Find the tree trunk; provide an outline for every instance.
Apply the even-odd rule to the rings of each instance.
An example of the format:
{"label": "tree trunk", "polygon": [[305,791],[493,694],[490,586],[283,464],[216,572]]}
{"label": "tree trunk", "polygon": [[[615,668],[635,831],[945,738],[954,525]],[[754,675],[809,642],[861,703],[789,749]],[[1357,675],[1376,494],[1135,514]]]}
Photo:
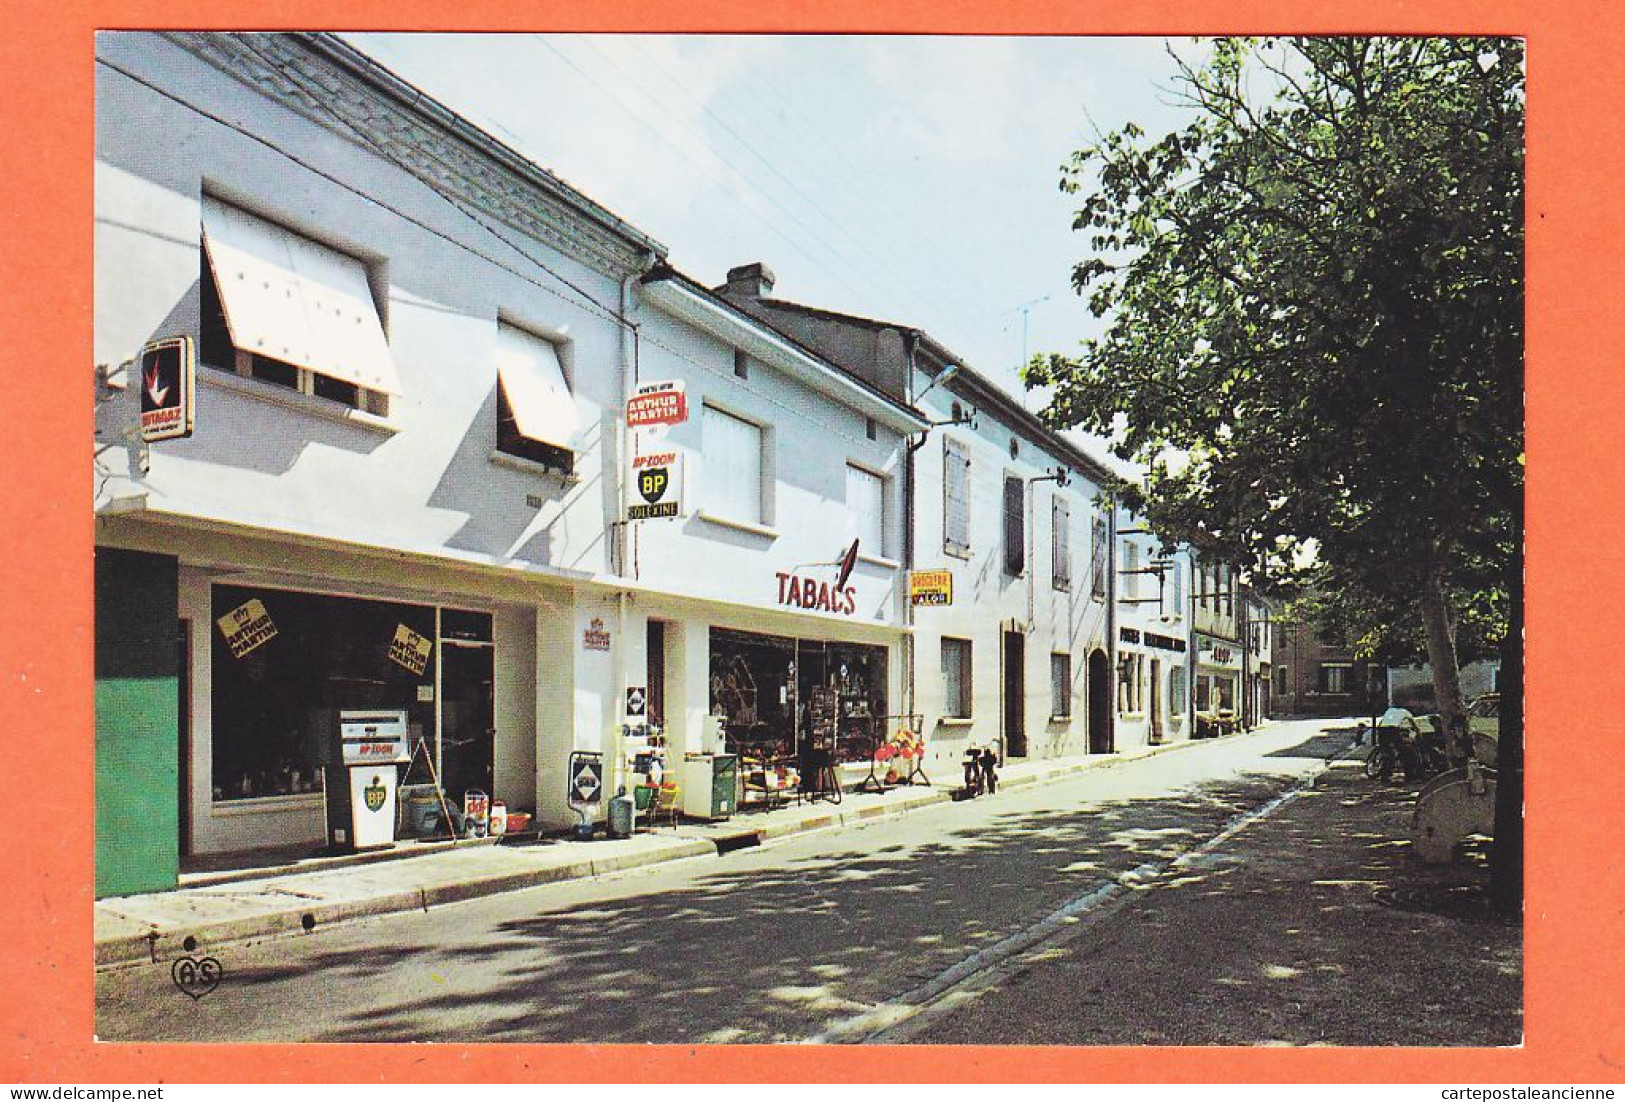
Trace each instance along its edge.
{"label": "tree trunk", "polygon": [[1503,643],[1499,690],[1499,727],[1494,841],[1491,852],[1490,898],[1493,908],[1502,915],[1517,917],[1522,912],[1524,880],[1524,810],[1523,571],[1521,500],[1514,531],[1517,544],[1507,579],[1510,609],[1507,635]]}
{"label": "tree trunk", "polygon": [[1461,688],[1459,667],[1452,623],[1441,570],[1430,570],[1423,582],[1421,596],[1421,611],[1427,638],[1427,647],[1437,705],[1452,755],[1456,755],[1460,748],[1459,741],[1468,730],[1465,705]]}

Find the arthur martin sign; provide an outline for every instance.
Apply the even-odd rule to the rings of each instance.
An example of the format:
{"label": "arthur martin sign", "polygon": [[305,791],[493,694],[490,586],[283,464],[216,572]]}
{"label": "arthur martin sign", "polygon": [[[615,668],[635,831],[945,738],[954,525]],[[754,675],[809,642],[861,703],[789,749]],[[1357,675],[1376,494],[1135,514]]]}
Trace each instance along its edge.
{"label": "arthur martin sign", "polygon": [[140,356],[140,421],[142,438],[148,442],[189,437],[193,431],[195,375],[195,355],[193,340],[188,335],[151,342],[144,347]]}
{"label": "arthur martin sign", "polygon": [[679,517],[682,512],[682,453],[674,450],[633,456],[631,476],[628,481],[627,519],[633,521]]}
{"label": "arthur martin sign", "polygon": [[263,603],[254,597],[218,619],[217,624],[234,658],[241,658],[274,638],[278,633]]}
{"label": "arthur martin sign", "polygon": [[950,606],[953,602],[953,577],[951,572],[946,570],[913,571],[909,575],[909,598],[912,605]]}
{"label": "arthur martin sign", "polygon": [[388,652],[389,659],[416,675],[421,676],[426,672],[428,662],[432,654],[433,644],[431,640],[403,624],[398,624]]}
{"label": "arthur martin sign", "polygon": [[647,383],[639,386],[627,403],[626,420],[628,427],[635,430],[676,425],[687,421],[688,413],[684,381],[679,380]]}

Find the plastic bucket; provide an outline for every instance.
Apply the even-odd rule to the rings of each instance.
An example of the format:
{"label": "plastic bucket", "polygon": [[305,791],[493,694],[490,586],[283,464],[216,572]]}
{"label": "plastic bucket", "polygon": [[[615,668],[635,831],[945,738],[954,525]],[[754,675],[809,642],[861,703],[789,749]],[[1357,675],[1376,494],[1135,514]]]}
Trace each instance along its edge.
{"label": "plastic bucket", "polygon": [[441,811],[439,799],[432,790],[428,792],[410,792],[404,797],[403,804],[407,832],[413,837],[423,837],[436,833],[441,816]]}

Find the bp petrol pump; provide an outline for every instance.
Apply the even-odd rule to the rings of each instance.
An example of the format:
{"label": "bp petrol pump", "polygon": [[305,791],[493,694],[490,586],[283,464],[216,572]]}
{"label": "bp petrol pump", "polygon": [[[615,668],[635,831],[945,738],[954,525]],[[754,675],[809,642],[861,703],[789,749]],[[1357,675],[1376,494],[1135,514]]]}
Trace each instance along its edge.
{"label": "bp petrol pump", "polygon": [[331,849],[348,852],[391,845],[396,840],[398,767],[411,759],[405,711],[340,711],[333,726],[324,765],[328,836]]}

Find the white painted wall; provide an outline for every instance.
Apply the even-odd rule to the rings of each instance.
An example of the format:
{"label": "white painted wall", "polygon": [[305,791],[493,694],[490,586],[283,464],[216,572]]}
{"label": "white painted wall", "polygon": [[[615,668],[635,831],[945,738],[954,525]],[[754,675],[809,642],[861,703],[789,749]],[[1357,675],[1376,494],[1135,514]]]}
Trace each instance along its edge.
{"label": "white painted wall", "polygon": [[[937,427],[916,454],[915,569],[948,569],[954,576],[954,603],[948,607],[921,606],[913,610],[916,656],[915,710],[923,713],[931,763],[944,776],[957,770],[966,743],[998,745],[1002,726],[1001,630],[1010,622],[1026,631],[1023,702],[1029,757],[1045,758],[1087,752],[1087,729],[1085,673],[1089,651],[1106,647],[1106,607],[1090,597],[1090,530],[1097,508],[1097,487],[1076,472],[1065,489],[1050,481],[1031,483],[1064,461],[1021,437],[1013,460],[1009,447],[1014,430],[983,410],[976,426]],[[970,557],[947,553],[944,542],[943,441],[950,438],[968,447],[970,458]],[[945,636],[972,640],[972,721],[945,720],[940,640]],[[1008,576],[1003,569],[1003,484],[1007,473],[1027,480],[1027,564],[1021,577]],[[1071,588],[1058,590],[1053,583],[1050,500],[1058,492],[1070,502]],[[931,379],[922,372],[913,381],[920,409],[934,421],[949,420],[955,400],[968,410],[975,403],[952,392],[952,383],[926,391]],[[1050,659],[1056,651],[1072,656],[1071,718],[1052,721]]]}

